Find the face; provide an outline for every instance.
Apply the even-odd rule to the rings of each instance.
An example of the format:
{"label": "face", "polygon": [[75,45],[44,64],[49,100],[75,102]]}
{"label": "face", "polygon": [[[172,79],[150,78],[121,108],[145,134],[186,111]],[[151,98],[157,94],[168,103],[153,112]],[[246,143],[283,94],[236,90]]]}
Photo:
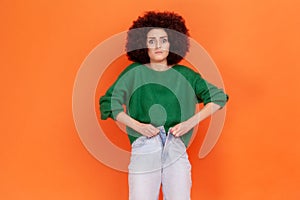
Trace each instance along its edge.
{"label": "face", "polygon": [[157,28],[150,30],[147,35],[147,42],[148,54],[150,58],[150,62],[166,62],[166,59],[169,53],[169,49],[170,45],[168,40],[168,36],[164,29],[159,28],[155,29]]}

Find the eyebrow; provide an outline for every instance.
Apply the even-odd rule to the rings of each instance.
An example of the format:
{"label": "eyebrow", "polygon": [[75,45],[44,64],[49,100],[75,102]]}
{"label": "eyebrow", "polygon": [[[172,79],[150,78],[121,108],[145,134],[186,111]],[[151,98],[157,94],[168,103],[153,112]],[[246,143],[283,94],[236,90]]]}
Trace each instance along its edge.
{"label": "eyebrow", "polygon": [[[157,37],[146,37],[148,38],[155,39]],[[159,38],[164,38],[169,36],[162,36]]]}

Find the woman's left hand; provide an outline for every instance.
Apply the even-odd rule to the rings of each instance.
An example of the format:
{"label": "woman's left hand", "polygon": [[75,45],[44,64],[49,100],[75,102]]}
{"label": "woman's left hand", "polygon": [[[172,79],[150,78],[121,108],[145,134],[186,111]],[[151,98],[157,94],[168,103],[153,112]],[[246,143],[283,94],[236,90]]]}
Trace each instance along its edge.
{"label": "woman's left hand", "polygon": [[181,136],[185,134],[194,127],[188,122],[190,121],[185,121],[183,122],[182,122],[178,124],[171,128],[170,132],[176,137],[177,137]]}
{"label": "woman's left hand", "polygon": [[209,116],[218,110],[220,107],[219,105],[212,102],[208,103],[197,113],[193,116],[187,120],[176,125],[172,128],[171,128],[170,132],[176,137],[177,137],[181,136],[185,134],[195,126],[201,121]]}

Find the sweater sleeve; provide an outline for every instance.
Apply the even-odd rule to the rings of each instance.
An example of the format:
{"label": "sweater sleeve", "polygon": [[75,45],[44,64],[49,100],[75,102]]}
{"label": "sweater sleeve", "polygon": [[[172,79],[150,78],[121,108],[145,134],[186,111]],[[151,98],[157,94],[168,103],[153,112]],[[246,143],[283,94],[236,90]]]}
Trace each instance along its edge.
{"label": "sweater sleeve", "polygon": [[208,82],[202,78],[200,74],[196,73],[194,81],[194,86],[197,99],[199,103],[203,102],[205,106],[208,102],[212,102],[221,106],[221,109],[225,105],[229,98],[227,94],[225,94],[223,90]]}
{"label": "sweater sleeve", "polygon": [[116,116],[121,112],[124,111],[123,105],[125,104],[126,86],[122,83],[121,82],[119,78],[107,91],[104,95],[100,97],[99,103],[100,105],[100,109],[101,119],[106,120],[104,119],[111,118],[115,120],[116,120]]}

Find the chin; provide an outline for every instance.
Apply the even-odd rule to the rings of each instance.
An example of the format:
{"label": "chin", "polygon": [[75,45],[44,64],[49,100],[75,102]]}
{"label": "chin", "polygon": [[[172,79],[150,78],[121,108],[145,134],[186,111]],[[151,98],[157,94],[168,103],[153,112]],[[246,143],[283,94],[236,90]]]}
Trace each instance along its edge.
{"label": "chin", "polygon": [[150,59],[156,62],[160,62],[166,60],[167,58],[167,56],[163,55],[157,55],[159,56],[154,56]]}
{"label": "chin", "polygon": [[161,62],[166,61],[166,58],[162,59],[151,59],[152,62],[156,62],[157,63]]}

